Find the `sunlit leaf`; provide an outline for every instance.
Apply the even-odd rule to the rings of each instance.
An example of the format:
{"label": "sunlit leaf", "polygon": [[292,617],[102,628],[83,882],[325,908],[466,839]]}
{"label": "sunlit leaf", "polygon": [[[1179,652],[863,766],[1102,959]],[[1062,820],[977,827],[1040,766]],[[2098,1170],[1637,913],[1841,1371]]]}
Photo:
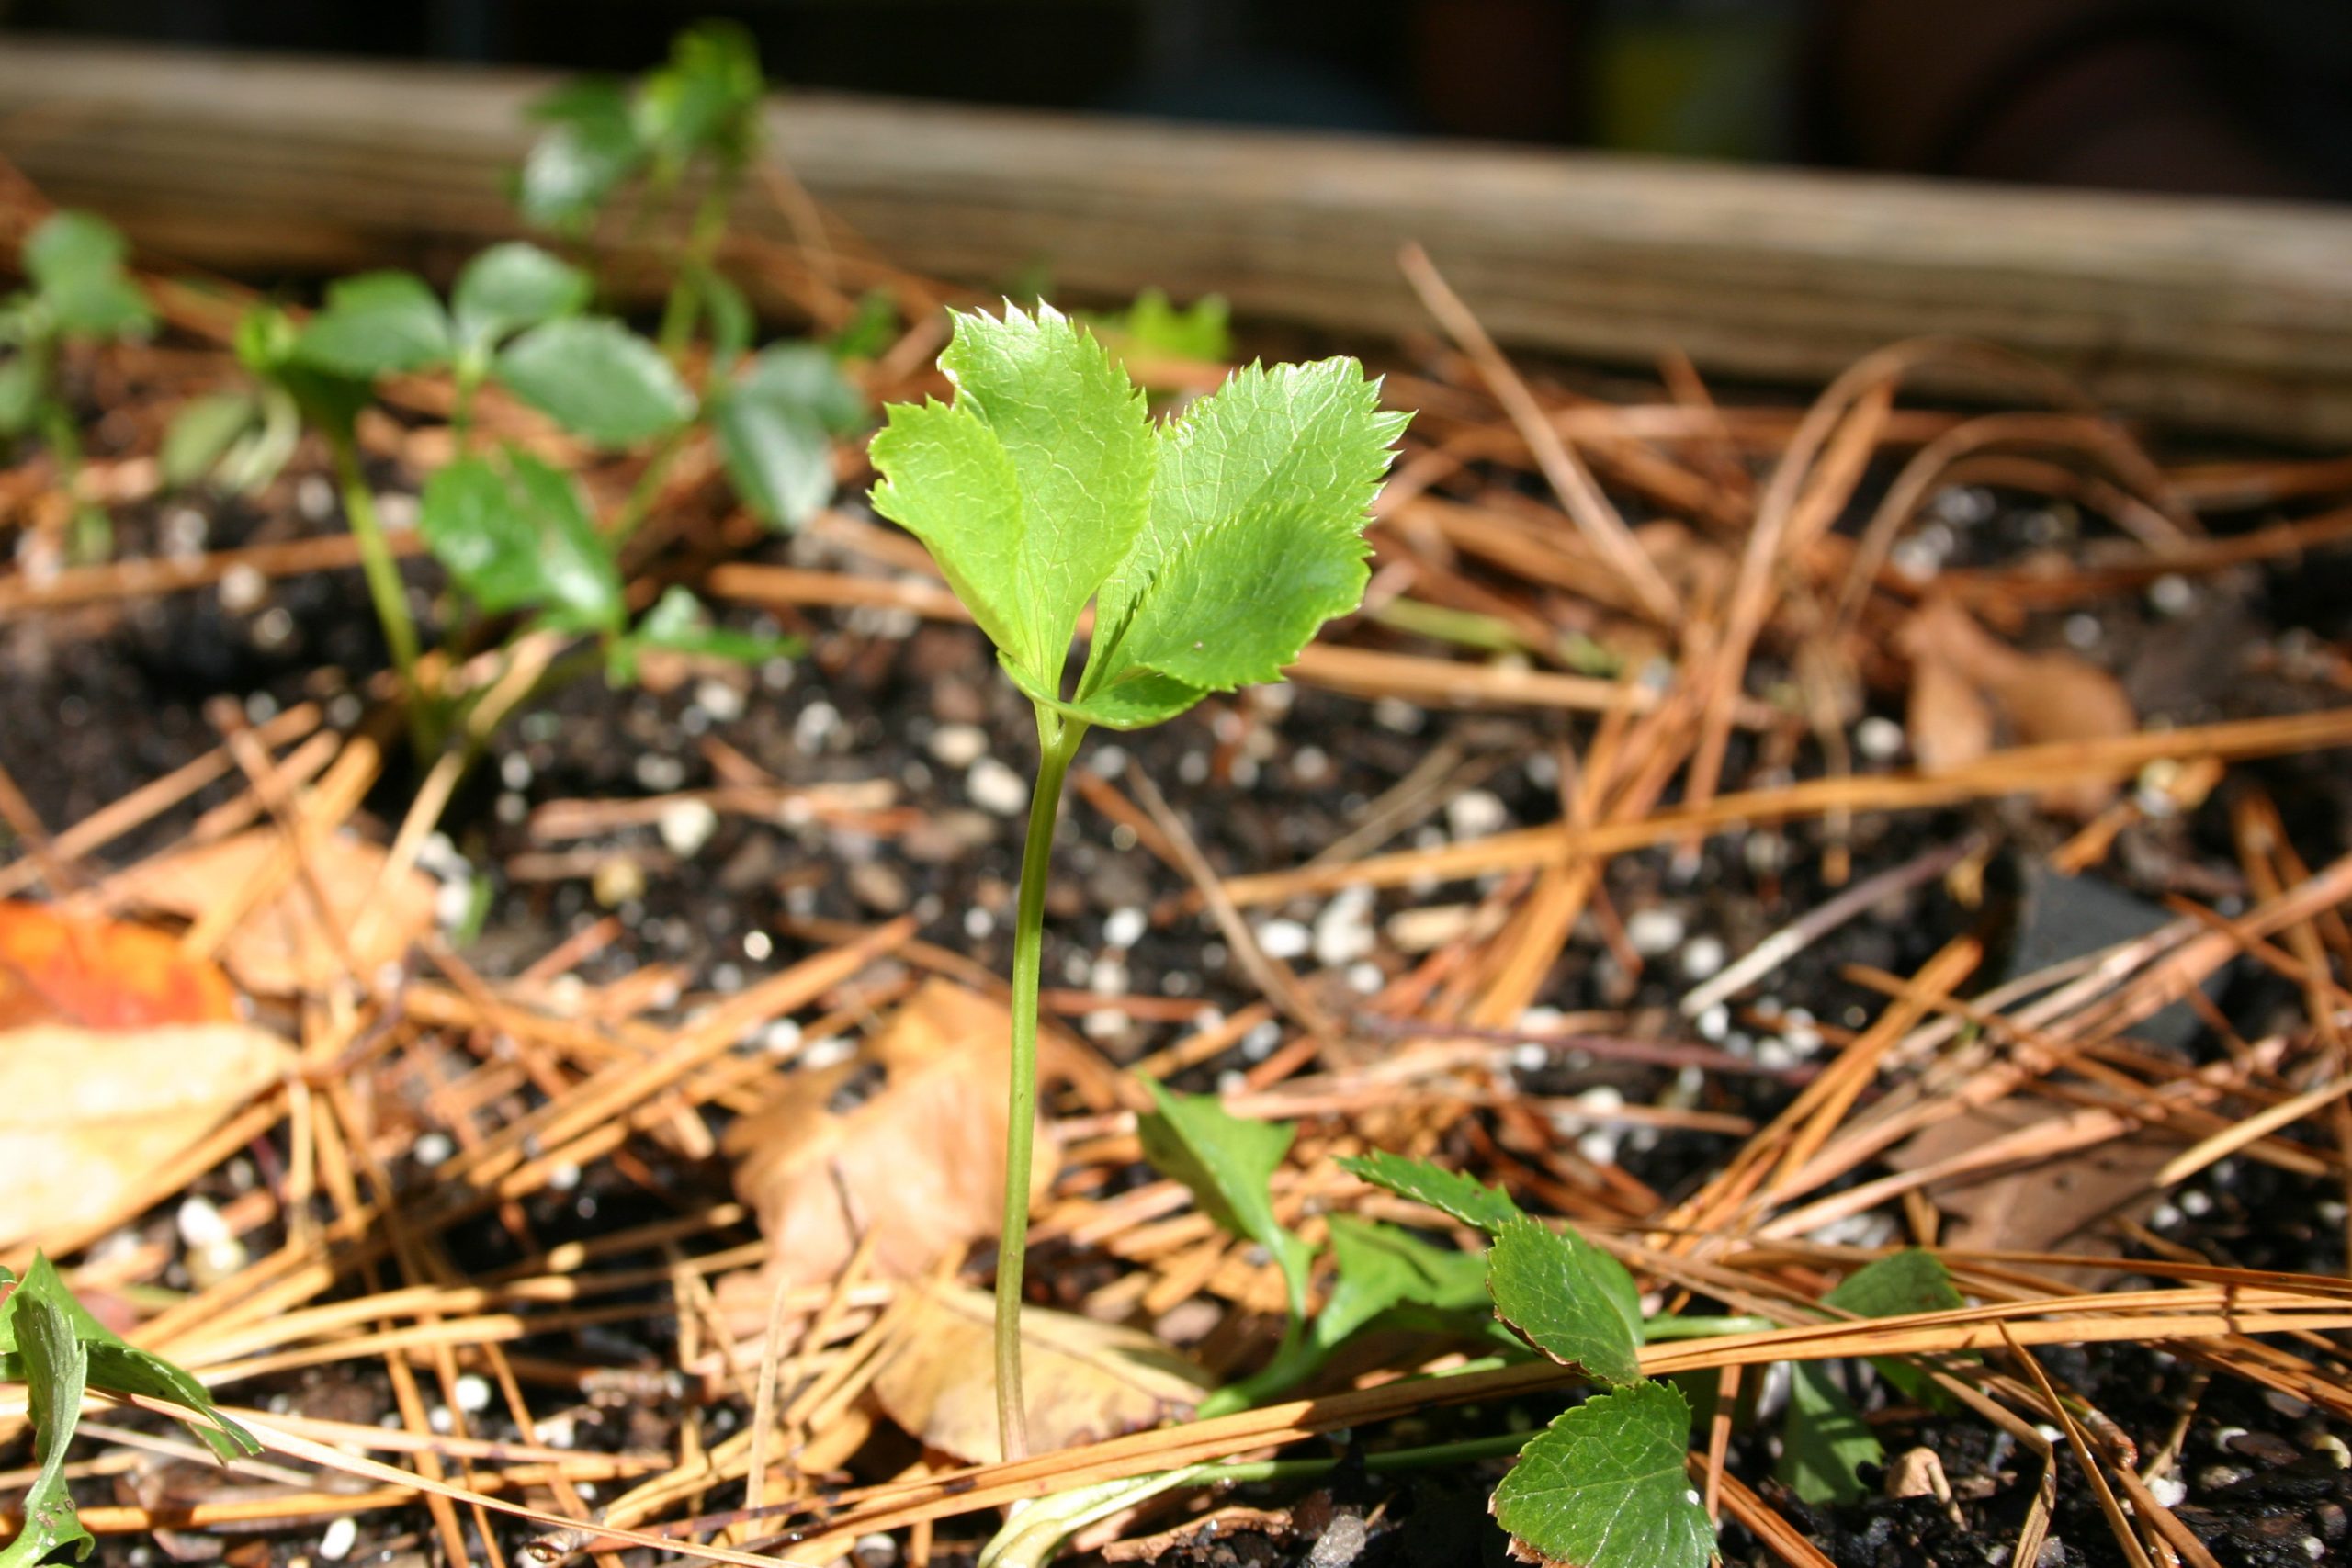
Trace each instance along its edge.
{"label": "sunlit leaf", "polygon": [[1713,1529],[1685,1467],[1690,1426],[1690,1407],[1669,1384],[1644,1382],[1588,1400],[1565,1413],[1526,1445],[1514,1467],[1497,1488],[1490,1506],[1497,1520],[1514,1539],[1514,1551],[1532,1560],[1561,1568],[1704,1568],[1714,1550]]}
{"label": "sunlit leaf", "polygon": [[1550,1358],[1612,1385],[1630,1384],[1641,1378],[1642,1316],[1637,1292],[1623,1264],[1568,1228],[1555,1232],[1534,1219],[1520,1218],[1499,1228],[1488,1255],[1488,1283],[1498,1315]]}
{"label": "sunlit leaf", "polygon": [[628,178],[646,159],[647,150],[638,136],[626,87],[608,78],[592,78],[560,86],[531,106],[528,116],[547,127],[528,153],[517,178],[516,202],[527,221],[549,228],[576,231],[591,219],[616,186]]}
{"label": "sunlit leaf", "polygon": [[1181,1095],[1146,1079],[1157,1109],[1138,1116],[1137,1128],[1146,1157],[1157,1170],[1190,1188],[1199,1207],[1225,1230],[1265,1247],[1283,1272],[1293,1319],[1304,1319],[1311,1250],[1278,1221],[1273,1213],[1270,1182],[1294,1139],[1295,1129],[1289,1124],[1248,1120],[1229,1114],[1215,1097]]}
{"label": "sunlit leaf", "polygon": [[22,1505],[22,1523],[15,1540],[0,1551],[0,1568],[29,1568],[61,1546],[70,1548],[75,1561],[86,1560],[96,1542],[80,1522],[63,1476],[64,1459],[78,1420],[88,1369],[88,1354],[66,1312],[51,1297],[29,1293],[21,1283],[7,1303],[18,1375],[26,1382],[28,1413],[33,1427],[37,1476]]}
{"label": "sunlit leaf", "polygon": [[1367,1156],[1340,1158],[1340,1167],[1363,1180],[1436,1209],[1461,1223],[1494,1234],[1524,1216],[1514,1202],[1499,1189],[1487,1187],[1474,1179],[1422,1160],[1413,1160],[1384,1150]]}

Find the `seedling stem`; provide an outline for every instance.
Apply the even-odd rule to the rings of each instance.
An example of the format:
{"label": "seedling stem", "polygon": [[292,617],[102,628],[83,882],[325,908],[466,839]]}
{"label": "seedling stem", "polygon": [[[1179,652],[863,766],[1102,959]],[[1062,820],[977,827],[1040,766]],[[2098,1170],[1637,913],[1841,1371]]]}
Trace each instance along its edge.
{"label": "seedling stem", "polygon": [[1020,1318],[1037,1100],[1037,1038],[1044,909],[1051,851],[1063,784],[1087,727],[1041,707],[1037,714],[1041,751],[1036,787],[1032,798],[1017,898],[1013,957],[1006,1169],[1003,1211],[995,1289],[994,1345],[1000,1438],[1004,1459],[1025,1459],[1028,1450],[1022,1376]]}

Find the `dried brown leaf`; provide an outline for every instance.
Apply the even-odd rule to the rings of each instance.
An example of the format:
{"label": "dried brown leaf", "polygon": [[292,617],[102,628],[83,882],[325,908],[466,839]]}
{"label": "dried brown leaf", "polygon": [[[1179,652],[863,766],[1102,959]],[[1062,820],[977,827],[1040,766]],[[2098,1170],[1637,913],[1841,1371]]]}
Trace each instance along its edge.
{"label": "dried brown leaf", "polygon": [[293,1052],[274,1034],[243,1023],[213,1022],[108,1032],[46,1022],[0,1032],[0,1246],[68,1233],[97,1220],[158,1167],[178,1156],[291,1068]]}
{"label": "dried brown leaf", "polygon": [[[306,877],[296,875],[243,917],[220,948],[220,960],[241,986],[258,994],[288,995],[330,985],[344,973],[337,943],[361,939],[350,951],[351,964],[365,974],[397,959],[433,925],[435,886],[429,877],[411,870],[379,893],[378,885],[387,861],[385,851],[346,831],[319,836],[306,866],[319,891],[315,898]],[[257,829],[213,843],[179,850],[132,868],[110,886],[126,903],[193,919],[263,874],[286,840],[276,829]],[[337,927],[333,935],[321,923],[322,897]]]}
{"label": "dried brown leaf", "polygon": [[[1046,1451],[1100,1441],[1187,1416],[1214,1385],[1204,1371],[1165,1344],[1138,1330],[1030,1305],[1022,1312],[1023,1384],[1033,1449]],[[993,1300],[983,1292],[950,1283],[927,1289],[899,1349],[877,1372],[871,1386],[876,1399],[890,1418],[931,1447],[970,1462],[991,1463],[1000,1459],[992,1354]]]}
{"label": "dried brown leaf", "polygon": [[[846,1261],[862,1227],[875,1232],[874,1269],[884,1278],[918,1278],[941,1257],[998,1232],[1003,1178],[1010,1015],[1000,1003],[950,982],[933,978],[909,998],[851,1061],[786,1077],[768,1104],[729,1128],[723,1148],[737,1158],[735,1190],[757,1212],[771,1249],[771,1267],[797,1284],[831,1280]],[[1057,1144],[1041,1120],[1033,1190],[1042,1194],[1055,1172]],[[870,1089],[851,1109],[834,1103]]]}
{"label": "dried brown leaf", "polygon": [[1994,748],[1993,709],[1974,686],[1952,665],[1939,659],[1921,658],[1914,665],[1906,711],[1906,729],[1909,745],[1922,772],[1932,774],[1955,771],[1980,760]]}

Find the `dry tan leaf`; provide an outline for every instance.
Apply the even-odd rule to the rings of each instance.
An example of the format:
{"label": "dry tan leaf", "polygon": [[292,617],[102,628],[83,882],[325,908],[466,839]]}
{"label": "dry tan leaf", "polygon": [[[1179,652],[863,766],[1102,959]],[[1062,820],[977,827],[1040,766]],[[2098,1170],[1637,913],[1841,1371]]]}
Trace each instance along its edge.
{"label": "dry tan leaf", "polygon": [[[377,886],[386,863],[386,852],[347,831],[320,836],[308,865],[340,934],[334,937],[322,926],[318,903],[304,877],[295,876],[245,916],[221,946],[220,960],[247,991],[285,996],[330,985],[345,972],[337,942],[365,938],[350,953],[351,962],[364,975],[397,959],[434,924],[435,886],[430,877],[411,870],[379,896]],[[207,908],[259,875],[287,840],[277,829],[257,829],[209,844],[177,851],[132,868],[111,884],[111,891],[128,903],[195,919]]]}
{"label": "dry tan leaf", "polygon": [[106,1029],[128,1029],[157,1024],[227,1021],[235,1017],[235,998],[226,974],[210,962],[188,958],[175,937],[149,927],[75,915],[40,903],[0,902],[0,1031],[45,1021]]}
{"label": "dry tan leaf", "polygon": [[[2127,1136],[2080,1148],[2036,1163],[1931,1183],[1925,1190],[1948,1220],[1939,1239],[1947,1247],[1966,1250],[2060,1251],[2092,1256],[2113,1255],[2119,1247],[2097,1227],[2109,1217],[2143,1218],[2160,1199],[2154,1174],[2177,1147],[2156,1139]],[[2005,1100],[1930,1123],[1890,1153],[1887,1160],[1897,1171],[1925,1168],[2047,1125],[2054,1130],[2069,1112],[2060,1106]]]}
{"label": "dry tan leaf", "polygon": [[[832,1279],[849,1258],[860,1227],[875,1233],[874,1266],[884,1278],[918,1278],[943,1256],[998,1232],[1003,1178],[1010,1015],[1000,1003],[946,980],[933,979],[910,998],[854,1058],[831,1067],[787,1076],[771,1102],[729,1128],[722,1146],[736,1158],[735,1190],[756,1212],[770,1247],[771,1267],[797,1284]],[[1043,1194],[1056,1169],[1057,1146],[1041,1120],[1034,1165],[1034,1192]],[[870,1086],[872,1091],[845,1111],[832,1102]]]}
{"label": "dry tan leaf", "polygon": [[[2017,669],[1990,687],[2009,730],[2021,744],[2086,741],[2130,734],[2138,728],[2136,713],[2121,684],[2112,675],[2071,654],[2054,649],[2024,659]],[[2111,779],[2093,776],[2044,790],[2036,799],[2047,809],[2076,817],[2092,817],[2115,796],[2119,785]]]}
{"label": "dry tan leaf", "polygon": [[100,1218],[145,1176],[187,1149],[291,1068],[292,1052],[279,1038],[251,1025],[218,1022],[109,1031],[48,1023],[0,1032],[0,1246],[57,1235]]}
{"label": "dry tan leaf", "polygon": [[[2138,728],[2135,711],[2120,681],[2088,662],[2062,649],[2026,654],[2009,647],[1984,629],[1966,611],[1949,599],[1930,598],[1900,627],[1894,641],[1914,664],[1907,723],[1913,750],[1925,773],[1947,771],[1983,757],[1992,747],[1996,716],[2015,744],[2032,745],[2098,739],[2132,733]],[[2046,789],[2036,798],[2045,809],[2078,817],[2092,816],[2114,797],[2117,785],[2109,779],[2084,779]]]}
{"label": "dry tan leaf", "polygon": [[1924,657],[1915,660],[1906,709],[1906,732],[1909,745],[1921,771],[1930,774],[1950,772],[1976,761],[1991,750],[1994,739],[1993,709],[1974,686],[1954,666],[1939,659]]}
{"label": "dry tan leaf", "polygon": [[[1138,1330],[1030,1305],[1022,1311],[1023,1379],[1033,1450],[1049,1451],[1120,1436],[1188,1416],[1214,1385],[1204,1371],[1165,1344]],[[927,1445],[968,1462],[991,1463],[1000,1459],[993,1369],[993,1299],[982,1292],[949,1282],[926,1289],[900,1346],[878,1371],[870,1386],[885,1413]]]}

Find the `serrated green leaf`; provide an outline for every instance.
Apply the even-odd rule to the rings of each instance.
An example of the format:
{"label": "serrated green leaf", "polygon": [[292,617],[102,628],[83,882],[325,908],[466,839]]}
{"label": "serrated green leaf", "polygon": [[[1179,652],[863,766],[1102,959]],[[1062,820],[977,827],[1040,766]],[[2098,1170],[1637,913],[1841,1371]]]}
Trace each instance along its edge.
{"label": "serrated green leaf", "polygon": [[812,343],[774,344],[754,355],[738,381],[742,389],[798,411],[835,435],[850,435],[864,430],[872,423],[865,396],[844,376],[837,360],[821,346]]}
{"label": "serrated green leaf", "polygon": [[1481,1311],[1487,1305],[1485,1258],[1478,1255],[1432,1246],[1399,1227],[1333,1213],[1329,1219],[1337,1277],[1312,1329],[1315,1340],[1325,1348],[1335,1347],[1383,1314],[1409,1303],[1445,1313]]}
{"label": "serrated green leaf", "polygon": [[967,581],[985,603],[966,597],[976,619],[1038,689],[1056,691],[1082,608],[1129,548],[1143,522],[1156,449],[1143,398],[1094,340],[1048,306],[1033,315],[1008,307],[1003,321],[957,312],[953,341],[940,361],[957,389],[952,411],[892,409],[890,425],[873,442],[873,458],[885,481],[875,492],[876,507],[923,538],[961,595]]}
{"label": "serrated green leaf", "polygon": [[1445,1169],[1428,1161],[1410,1159],[1387,1151],[1376,1151],[1368,1156],[1341,1157],[1339,1165],[1361,1179],[1436,1209],[1461,1223],[1494,1235],[1509,1224],[1525,1217],[1512,1200],[1499,1189],[1487,1187],[1464,1174]]}
{"label": "serrated green leaf", "polygon": [[0,1551],[0,1568],[29,1568],[60,1546],[70,1546],[77,1562],[87,1558],[96,1542],[80,1522],[62,1474],[66,1452],[78,1419],[87,1375],[87,1352],[68,1314],[52,1298],[25,1295],[21,1285],[9,1303],[28,1395],[28,1413],[34,1429],[38,1476],[23,1505],[23,1522],[15,1540]]}
{"label": "serrated green leaf", "polygon": [[590,517],[570,476],[511,447],[502,468],[483,457],[460,457],[433,476],[423,493],[418,527],[428,547],[481,608],[492,613],[526,610],[540,612],[551,625],[575,629],[618,630],[624,613],[622,583],[611,555]]}
{"label": "serrated green leaf", "polygon": [[297,352],[302,360],[337,374],[364,379],[384,374],[420,371],[447,362],[455,349],[451,322],[439,299],[421,278],[404,272],[383,271],[339,280],[329,286],[325,305],[301,331]]}
{"label": "serrated green leaf", "polygon": [[1234,356],[1227,302],[1222,295],[1204,296],[1187,308],[1177,308],[1164,290],[1149,287],[1141,292],[1126,310],[1106,319],[1104,325],[1123,341],[1121,345],[1159,356],[1221,364]]}
{"label": "serrated green leaf", "polygon": [[206,394],[189,400],[172,420],[159,451],[159,467],[165,484],[175,488],[188,486],[210,472],[239,438],[255,424],[260,413],[258,400],[243,390]]}
{"label": "serrated green leaf", "polygon": [[116,228],[92,214],[62,210],[40,222],[27,238],[19,259],[56,331],[74,335],[106,337],[142,332],[153,324],[154,314],[145,297],[122,267],[128,246]]}
{"label": "serrated green leaf", "polygon": [[1884,1463],[1884,1450],[1857,1407],[1834,1380],[1830,1369],[1820,1363],[1802,1362],[1793,1364],[1789,1403],[1781,1432],[1781,1452],[1774,1475],[1810,1505],[1859,1501],[1866,1494],[1856,1474],[1859,1465]]}
{"label": "serrated green leaf", "polygon": [[44,1307],[61,1314],[85,1352],[87,1382],[92,1388],[117,1393],[136,1393],[170,1400],[207,1416],[208,1422],[184,1421],[185,1425],[223,1460],[259,1451],[259,1441],[219,1412],[202,1383],[176,1365],[127,1343],[98,1321],[74,1296],[45,1255],[37,1254],[7,1302],[0,1306],[0,1350],[24,1354],[22,1314]]}
{"label": "serrated green leaf", "polygon": [[530,149],[517,178],[515,200],[526,221],[545,227],[574,231],[585,225],[612,192],[642,164],[649,153],[637,132],[627,90],[617,80],[592,77],[560,87],[533,104],[527,114],[548,128]]}
{"label": "serrated green leaf", "polygon": [[673,170],[681,167],[696,153],[707,152],[725,159],[741,160],[757,138],[756,111],[765,88],[755,45],[748,30],[729,19],[709,19],[687,28],[673,39],[670,62],[646,77],[633,108],[638,138]]}
{"label": "serrated green leaf", "polygon": [[1622,1264],[1570,1229],[1555,1232],[1537,1220],[1521,1217],[1498,1229],[1487,1259],[1487,1282],[1498,1315],[1545,1355],[1610,1385],[1628,1385],[1641,1379],[1642,1319],[1637,1292]]}
{"label": "serrated green leaf", "polygon": [[511,391],[568,429],[603,446],[621,446],[667,434],[694,414],[695,398],[656,346],[609,318],[567,317],[536,326],[511,343],[496,357],[496,376]]}
{"label": "serrated green leaf", "polygon": [[1200,1209],[1227,1232],[1264,1247],[1283,1271],[1293,1320],[1304,1319],[1312,1250],[1278,1222],[1272,1211],[1270,1182],[1295,1135],[1293,1125],[1248,1120],[1228,1114],[1215,1097],[1180,1095],[1151,1080],[1145,1080],[1158,1109],[1138,1116],[1138,1131],[1147,1160],[1160,1173],[1189,1187]]}
{"label": "serrated green leaf", "polygon": [[1362,530],[1406,416],[1380,412],[1377,387],[1353,360],[1333,359],[1309,365],[1247,367],[1161,431],[1148,522],[1100,593],[1093,651],[1079,694],[1084,698],[1145,669],[1215,691],[1276,679],[1326,620],[1357,607],[1368,575]]}
{"label": "serrated green leaf", "polygon": [[586,274],[537,246],[517,241],[494,245],[476,255],[458,276],[451,301],[458,348],[463,352],[486,352],[495,342],[514,332],[576,312],[587,305],[594,288]]}
{"label": "serrated green leaf", "polygon": [[1704,1568],[1714,1550],[1713,1529],[1686,1472],[1690,1411],[1678,1392],[1662,1383],[1645,1382],[1592,1398],[1563,1414],[1527,1445],[1492,1498],[1492,1514],[1527,1554],[1545,1564],[1581,1568]]}

